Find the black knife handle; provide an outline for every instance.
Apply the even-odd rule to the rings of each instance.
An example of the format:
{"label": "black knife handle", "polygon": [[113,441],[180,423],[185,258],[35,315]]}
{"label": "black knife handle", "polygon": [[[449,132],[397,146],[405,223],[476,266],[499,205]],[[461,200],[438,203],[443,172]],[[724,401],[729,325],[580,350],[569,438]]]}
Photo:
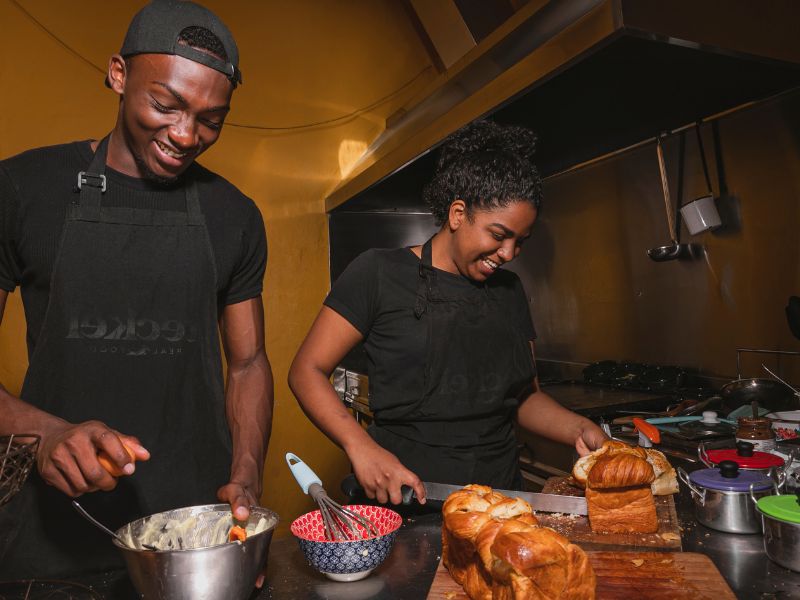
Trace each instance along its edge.
{"label": "black knife handle", "polygon": [[[356,478],[354,474],[350,474],[344,478],[340,486],[343,493],[350,499],[365,495],[365,491]],[[410,505],[415,497],[413,489],[409,486],[401,485],[402,503],[404,505]]]}
{"label": "black knife handle", "polygon": [[359,495],[364,495],[364,490],[358,482],[354,474],[348,474],[343,480],[340,487],[342,492],[349,498],[352,499]]}

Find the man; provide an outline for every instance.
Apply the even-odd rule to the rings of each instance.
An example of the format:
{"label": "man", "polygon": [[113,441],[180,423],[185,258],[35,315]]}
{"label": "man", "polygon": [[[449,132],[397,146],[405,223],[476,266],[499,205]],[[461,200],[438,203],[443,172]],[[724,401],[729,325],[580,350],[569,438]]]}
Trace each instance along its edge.
{"label": "man", "polygon": [[[273,382],[264,344],[261,292],[266,259],[266,243],[262,219],[256,205],[225,180],[197,164],[194,160],[218,140],[234,89],[241,82],[237,47],[229,30],[213,13],[191,2],[156,0],[134,16],[120,52],[110,58],[106,83],[120,98],[116,125],[107,138],[36,149],[0,162],[0,318],[9,292],[21,287],[26,316],[29,366],[19,399],[0,386],[0,434],[38,434],[41,438],[35,472],[16,498],[0,512],[0,579],[73,576],[81,572],[118,567],[122,564],[110,541],[71,509],[70,497],[80,497],[84,508],[113,529],[135,518],[176,507],[222,501],[230,504],[237,519],[246,519],[261,492],[263,466],[271,425]],[[114,478],[98,459],[104,453],[123,474]],[[222,380],[220,333],[228,362],[227,387]]]}

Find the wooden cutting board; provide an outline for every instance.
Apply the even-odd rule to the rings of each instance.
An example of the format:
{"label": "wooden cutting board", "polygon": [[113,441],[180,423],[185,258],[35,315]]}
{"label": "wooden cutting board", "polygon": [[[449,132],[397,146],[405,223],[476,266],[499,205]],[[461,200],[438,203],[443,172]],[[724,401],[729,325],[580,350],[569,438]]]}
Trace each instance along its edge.
{"label": "wooden cutting board", "polygon": [[[693,553],[635,552],[599,552],[589,551],[587,554],[597,577],[596,600],[628,599],[649,600],[736,600],[735,596],[712,561],[705,555]],[[459,584],[455,582],[440,562],[426,600],[470,600]]]}
{"label": "wooden cutting board", "polygon": [[[656,509],[659,522],[659,531],[654,534],[629,534],[595,533],[591,530],[587,516],[567,515],[555,515],[548,513],[535,513],[540,524],[554,529],[585,550],[658,550],[681,551],[681,543],[679,523],[675,507],[673,495],[655,497]],[[560,477],[551,477],[544,485],[542,492],[566,495],[584,495],[583,489],[569,485],[570,478]]]}

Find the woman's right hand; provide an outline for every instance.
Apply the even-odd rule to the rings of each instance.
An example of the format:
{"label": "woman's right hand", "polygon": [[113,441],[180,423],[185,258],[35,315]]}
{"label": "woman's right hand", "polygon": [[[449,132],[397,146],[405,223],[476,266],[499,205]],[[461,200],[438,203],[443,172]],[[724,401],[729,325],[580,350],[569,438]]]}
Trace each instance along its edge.
{"label": "woman's right hand", "polygon": [[400,504],[402,500],[401,486],[406,485],[411,487],[414,491],[419,504],[426,504],[425,489],[417,475],[405,467],[395,455],[373,442],[368,448],[362,448],[350,457],[355,475],[368,497],[382,503],[389,501],[393,504]]}

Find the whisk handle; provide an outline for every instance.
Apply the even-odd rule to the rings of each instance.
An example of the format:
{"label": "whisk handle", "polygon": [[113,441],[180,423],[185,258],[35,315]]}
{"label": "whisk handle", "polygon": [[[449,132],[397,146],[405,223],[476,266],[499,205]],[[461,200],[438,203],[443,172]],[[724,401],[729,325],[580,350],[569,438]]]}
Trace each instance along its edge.
{"label": "whisk handle", "polygon": [[[354,474],[350,474],[345,477],[341,484],[341,491],[347,496],[352,499],[359,495],[363,495],[365,491],[356,478]],[[414,494],[413,488],[404,485],[401,486],[402,502],[403,505],[410,505],[415,497]]]}
{"label": "whisk handle", "polygon": [[308,494],[310,486],[315,483],[322,486],[320,478],[298,457],[292,453],[286,453],[286,460],[291,471],[304,493]]}

